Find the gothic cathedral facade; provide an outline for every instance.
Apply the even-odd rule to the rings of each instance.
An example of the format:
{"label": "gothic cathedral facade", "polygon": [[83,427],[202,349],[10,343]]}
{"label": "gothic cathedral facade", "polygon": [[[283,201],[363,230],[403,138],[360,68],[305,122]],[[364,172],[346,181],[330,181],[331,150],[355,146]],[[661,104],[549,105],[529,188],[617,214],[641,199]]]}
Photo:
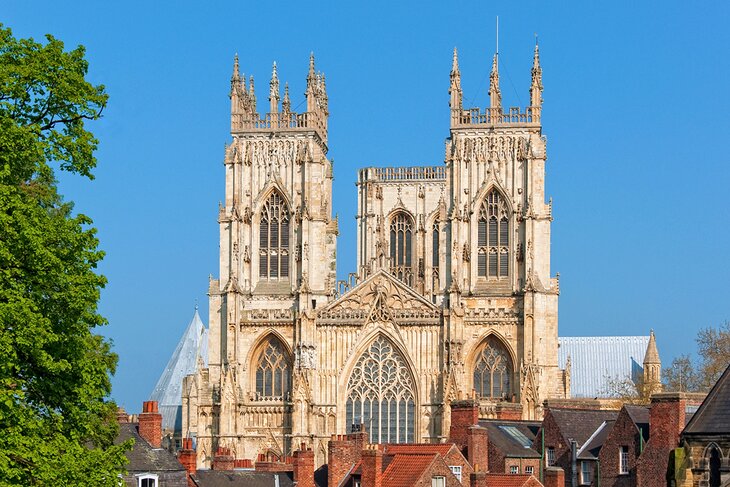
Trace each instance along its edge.
{"label": "gothic cathedral facade", "polygon": [[316,72],[312,55],[306,80],[306,113],[293,113],[287,85],[282,100],[275,64],[269,90],[269,112],[262,117],[257,112],[253,78],[240,75],[237,57],[230,86],[232,140],[225,153],[225,203],[220,206],[220,279],[210,279],[209,355],[207,368],[200,362],[197,373],[185,378],[183,388],[183,435],[196,438],[199,467],[208,469],[216,448],[227,447],[236,458],[284,457],[303,442],[315,451],[318,465],[327,461],[327,441],[334,435],[364,427],[373,442],[438,442],[448,434],[450,401],[467,398],[479,400],[481,417],[494,417],[505,411],[526,419],[541,418],[544,399],[569,397],[570,373],[557,367],[559,279],[550,274],[551,203],[544,199],[546,140],[541,131],[542,74],[537,46],[534,53],[529,107],[502,109],[497,54],[491,70],[488,109],[464,108],[456,50],[450,77],[450,133],[446,143],[444,164],[433,167],[364,168],[358,174],[357,269],[348,283],[336,281],[337,219],[332,217],[333,164],[328,158],[328,101],[324,74]]}

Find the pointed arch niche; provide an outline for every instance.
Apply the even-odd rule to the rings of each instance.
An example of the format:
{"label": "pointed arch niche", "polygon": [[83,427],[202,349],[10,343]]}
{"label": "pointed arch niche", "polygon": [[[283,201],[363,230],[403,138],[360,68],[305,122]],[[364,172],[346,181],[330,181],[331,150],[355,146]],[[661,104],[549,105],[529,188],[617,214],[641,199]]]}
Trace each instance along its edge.
{"label": "pointed arch niche", "polygon": [[291,390],[291,382],[292,362],[291,357],[285,345],[275,334],[270,333],[259,344],[253,360],[255,395],[256,400],[281,401],[288,400]]}
{"label": "pointed arch niche", "polygon": [[492,334],[486,337],[476,350],[473,363],[473,388],[477,395],[484,398],[501,399],[509,399],[514,391],[513,379],[514,375],[514,367],[510,352],[507,347],[497,336]]}
{"label": "pointed arch niche", "polygon": [[371,443],[411,443],[415,441],[416,413],[416,390],[414,378],[404,358],[391,341],[382,335],[377,335],[357,361],[354,366],[347,384],[346,403],[346,422],[348,433],[355,425],[364,424]]}
{"label": "pointed arch niche", "polygon": [[259,227],[259,278],[264,279],[273,279],[288,278],[289,274],[290,212],[285,199],[277,190],[273,190],[262,206]]}

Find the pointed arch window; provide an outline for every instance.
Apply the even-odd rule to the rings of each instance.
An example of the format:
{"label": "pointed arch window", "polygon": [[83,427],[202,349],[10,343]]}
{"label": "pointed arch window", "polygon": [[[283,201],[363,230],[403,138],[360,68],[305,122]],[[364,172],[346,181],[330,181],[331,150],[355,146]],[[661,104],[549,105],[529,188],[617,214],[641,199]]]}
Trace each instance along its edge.
{"label": "pointed arch window", "polygon": [[290,362],[288,355],[282,343],[277,337],[271,335],[263,346],[256,364],[256,395],[257,399],[281,400],[287,399],[290,391],[290,377],[291,373]]}
{"label": "pointed arch window", "polygon": [[259,268],[259,277],[273,279],[289,277],[289,225],[290,219],[288,207],[282,196],[274,190],[267,200],[262,210],[260,223]]}
{"label": "pointed arch window", "polygon": [[414,224],[412,218],[404,212],[400,212],[393,216],[390,225],[390,250],[391,272],[399,279],[409,285],[412,285],[413,278],[412,259],[412,240]]}
{"label": "pointed arch window", "polygon": [[478,222],[478,253],[477,266],[478,276],[499,279],[508,277],[510,268],[510,251],[509,242],[510,230],[508,209],[505,200],[497,190],[491,190],[480,207]]}
{"label": "pointed arch window", "polygon": [[439,221],[435,219],[432,229],[432,293],[437,293],[440,287],[440,232]]}
{"label": "pointed arch window", "polygon": [[414,443],[415,415],[415,391],[413,378],[404,359],[389,340],[381,336],[374,340],[357,362],[348,382],[346,408],[346,421],[348,432],[353,425],[364,424],[371,443]]}
{"label": "pointed arch window", "polygon": [[499,339],[490,335],[484,343],[477,355],[474,371],[474,390],[482,397],[509,399],[512,393],[512,389],[511,378],[513,374],[513,368],[510,356],[506,348]]}

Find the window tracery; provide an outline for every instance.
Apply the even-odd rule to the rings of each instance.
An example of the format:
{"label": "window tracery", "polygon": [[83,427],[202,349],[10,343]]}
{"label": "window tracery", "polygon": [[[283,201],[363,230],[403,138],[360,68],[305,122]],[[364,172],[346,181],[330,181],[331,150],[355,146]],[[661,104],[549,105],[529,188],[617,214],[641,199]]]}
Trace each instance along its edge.
{"label": "window tracery", "polygon": [[490,336],[485,342],[478,354],[475,362],[474,375],[474,389],[480,397],[500,398],[507,399],[512,395],[511,378],[513,374],[513,368],[510,356],[506,348],[496,337]]}
{"label": "window tracery", "polygon": [[290,391],[290,372],[291,372],[288,355],[282,343],[277,337],[269,337],[260,354],[257,361],[256,374],[256,397],[259,399],[282,400],[286,399]]}
{"label": "window tracery", "polygon": [[267,200],[262,210],[259,231],[260,236],[259,255],[259,277],[272,279],[289,277],[289,225],[290,219],[288,207],[282,196],[274,190]]}
{"label": "window tracery", "polygon": [[401,443],[414,441],[415,415],[415,390],[412,376],[404,359],[389,340],[381,336],[373,341],[357,362],[348,381],[346,409],[346,422],[348,430],[354,425],[364,424],[372,443]]}
{"label": "window tracery", "polygon": [[491,190],[480,207],[478,222],[478,277],[503,278],[508,277],[510,265],[509,232],[509,214],[505,200],[497,190]]}
{"label": "window tracery", "polygon": [[412,254],[412,238],[414,223],[412,218],[404,212],[399,212],[392,218],[390,226],[390,249],[391,273],[399,279],[409,285],[413,285]]}

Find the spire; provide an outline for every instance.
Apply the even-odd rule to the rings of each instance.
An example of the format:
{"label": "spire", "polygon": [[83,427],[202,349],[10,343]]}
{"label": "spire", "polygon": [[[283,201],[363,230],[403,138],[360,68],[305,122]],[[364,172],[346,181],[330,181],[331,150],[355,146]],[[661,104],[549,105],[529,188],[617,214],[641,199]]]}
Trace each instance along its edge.
{"label": "spire", "polygon": [[501,91],[499,85],[498,60],[498,53],[495,53],[493,58],[492,69],[490,76],[490,85],[489,89],[490,103],[490,108],[499,108],[501,111]]}
{"label": "spire", "polygon": [[233,68],[232,81],[234,80],[238,81],[240,77],[239,64],[239,60],[237,52],[234,56],[234,63]]}
{"label": "spire", "polygon": [[643,363],[644,365],[651,364],[659,364],[661,363],[656,344],[655,335],[652,329],[650,332],[649,342],[646,351]]}
{"label": "spire", "polygon": [[530,90],[530,94],[531,106],[538,107],[542,105],[542,93],[543,89],[542,78],[542,71],[539,58],[539,48],[536,36],[536,42],[534,52],[533,64],[531,72],[532,80]]}
{"label": "spire", "polygon": [[305,93],[307,100],[307,112],[314,112],[318,104],[316,99],[318,92],[319,77],[317,75],[315,69],[315,64],[314,53],[310,52],[309,69],[306,81],[306,93]]}
{"label": "spire", "polygon": [[275,61],[273,64],[271,81],[270,82],[270,91],[269,95],[270,107],[269,113],[278,113],[278,107],[280,98],[279,91],[279,81],[277,73],[277,66]]}
{"label": "spire", "polygon": [[285,113],[290,113],[291,109],[291,105],[289,93],[288,83],[289,82],[285,83],[284,97],[282,103],[282,112]]}
{"label": "spire", "polygon": [[[450,101],[450,106],[451,110],[457,110],[460,112],[462,109],[462,98],[463,96],[461,88],[459,67],[458,62],[458,53],[455,46],[453,53],[452,67],[450,75],[450,85],[449,89]],[[458,122],[458,114],[452,113],[452,125]]]}

